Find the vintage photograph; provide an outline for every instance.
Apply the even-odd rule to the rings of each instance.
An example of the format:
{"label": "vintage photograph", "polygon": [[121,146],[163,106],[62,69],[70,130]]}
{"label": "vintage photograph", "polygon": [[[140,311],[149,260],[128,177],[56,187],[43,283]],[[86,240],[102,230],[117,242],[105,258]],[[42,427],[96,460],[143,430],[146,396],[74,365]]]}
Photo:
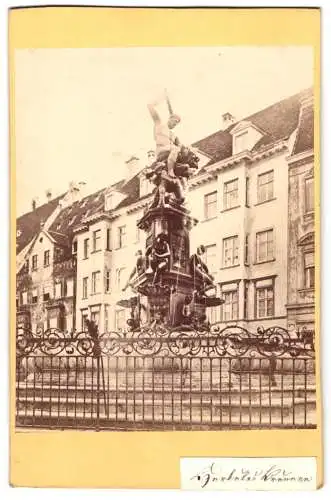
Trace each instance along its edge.
{"label": "vintage photograph", "polygon": [[314,125],[313,48],[308,46],[228,47],[61,49],[20,49],[15,52],[16,259],[16,430],[49,429],[132,431],[291,429],[316,428],[315,317]]}

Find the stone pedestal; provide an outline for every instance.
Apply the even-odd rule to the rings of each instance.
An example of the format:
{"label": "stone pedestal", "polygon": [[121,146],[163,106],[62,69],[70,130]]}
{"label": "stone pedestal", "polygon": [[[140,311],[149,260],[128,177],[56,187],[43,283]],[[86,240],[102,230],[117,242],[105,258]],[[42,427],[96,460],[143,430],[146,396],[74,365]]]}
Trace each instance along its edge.
{"label": "stone pedestal", "polygon": [[190,274],[190,252],[189,231],[197,221],[191,217],[189,211],[180,205],[170,203],[163,206],[148,209],[144,215],[138,223],[138,227],[147,232],[146,250],[152,246],[158,235],[165,234],[170,248],[170,256],[167,268],[160,274],[157,284],[153,282],[154,277],[145,272],[138,276],[132,284],[141,294],[148,296],[148,319],[151,323],[155,321],[164,323],[170,326],[177,326],[183,323],[183,312],[184,301],[187,296],[192,297],[193,291],[201,286],[201,281]]}

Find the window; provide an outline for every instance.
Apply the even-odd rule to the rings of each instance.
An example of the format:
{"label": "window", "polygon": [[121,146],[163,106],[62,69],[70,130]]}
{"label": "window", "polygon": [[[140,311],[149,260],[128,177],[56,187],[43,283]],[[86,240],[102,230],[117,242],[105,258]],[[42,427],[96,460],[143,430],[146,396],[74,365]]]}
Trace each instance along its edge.
{"label": "window", "polygon": [[99,325],[100,315],[100,310],[93,310],[95,311],[91,311],[91,321],[93,321],[97,326]]}
{"label": "window", "polygon": [[312,252],[304,254],[304,286],[306,289],[310,289],[314,288],[315,284],[315,271],[314,258],[314,254],[315,253]]}
{"label": "window", "polygon": [[237,179],[224,183],[224,209],[229,209],[238,206],[238,179]]}
{"label": "window", "polygon": [[272,286],[262,287],[256,289],[256,304],[257,318],[271,317],[274,316],[274,289],[273,284]]}
{"label": "window", "polygon": [[81,318],[82,330],[85,331],[87,330],[86,321],[88,318],[88,309],[84,309],[82,310],[81,311]]}
{"label": "window", "polygon": [[89,239],[87,238],[88,239],[84,239],[84,259],[87,259],[88,258],[89,250]]}
{"label": "window", "polygon": [[239,261],[238,240],[238,236],[234,236],[224,239],[223,240],[223,267],[230,267],[236,265],[238,265]]}
{"label": "window", "polygon": [[101,230],[97,230],[93,232],[93,252],[99,251],[101,248],[100,249],[101,237]]}
{"label": "window", "polygon": [[262,203],[269,200],[273,199],[274,195],[274,171],[270,171],[265,173],[258,175],[257,190],[257,199],[258,203]]}
{"label": "window", "polygon": [[246,234],[245,237],[244,258],[244,262],[247,266],[249,262],[249,234]]}
{"label": "window", "polygon": [[56,283],[55,286],[55,298],[61,298],[62,296],[62,284],[60,283]]}
{"label": "window", "polygon": [[307,178],[309,179],[305,179],[305,213],[309,213],[314,211],[314,179],[312,178]]}
{"label": "window", "polygon": [[273,229],[265,231],[256,234],[256,263],[271,261],[274,257],[274,246]]}
{"label": "window", "polygon": [[230,291],[224,291],[222,294],[224,300],[223,307],[223,321],[227,321],[234,320],[238,319],[238,290],[234,290]]}
{"label": "window", "polygon": [[27,292],[22,292],[22,305],[26,305],[28,302],[28,296]]}
{"label": "window", "polygon": [[72,253],[75,255],[77,252],[77,241],[76,239],[73,243],[72,248]]}
{"label": "window", "polygon": [[116,284],[117,290],[121,290],[124,286],[124,276],[125,268],[120,268],[116,270]]}
{"label": "window", "polygon": [[92,284],[91,293],[93,294],[100,293],[100,275],[101,275],[100,271],[97,271],[92,273]]}
{"label": "window", "polygon": [[246,177],[245,184],[245,203],[246,207],[249,207],[249,194],[250,182],[250,178],[248,177]]}
{"label": "window", "polygon": [[82,284],[82,298],[85,299],[87,298],[88,294],[88,277],[83,277]]}
{"label": "window", "polygon": [[48,292],[45,293],[44,291],[43,297],[43,301],[46,302],[50,300],[50,293]]}
{"label": "window", "polygon": [[248,131],[245,131],[240,134],[236,135],[234,139],[234,148],[235,154],[244,151],[246,148],[247,150],[247,145]]}
{"label": "window", "polygon": [[31,300],[32,304],[36,304],[38,301],[38,294],[37,290],[33,290],[32,293],[32,298]]}
{"label": "window", "polygon": [[110,292],[110,278],[111,274],[110,270],[106,270],[105,273],[105,292],[108,293]]}
{"label": "window", "polygon": [[113,198],[114,200],[113,194],[107,194],[105,198],[105,210],[108,211],[113,209]]}
{"label": "window", "polygon": [[116,310],[115,313],[115,329],[118,331],[122,331],[125,329],[126,325],[126,318],[125,309],[120,309],[122,310]]}
{"label": "window", "polygon": [[46,267],[50,265],[50,251],[48,250],[47,249],[44,253],[44,267]]}
{"label": "window", "polygon": [[109,328],[109,305],[107,304],[105,304],[104,309],[104,331],[107,332],[108,332]]}
{"label": "window", "polygon": [[204,195],[204,213],[205,219],[210,219],[217,216],[217,191]]}
{"label": "window", "polygon": [[246,282],[244,284],[244,311],[243,313],[244,319],[248,319],[248,302],[249,288],[249,284],[250,283]]}
{"label": "window", "polygon": [[73,295],[73,279],[67,279],[66,284],[66,296],[68,297],[72,297]]}
{"label": "window", "polygon": [[123,226],[118,227],[118,248],[121,248],[125,246],[126,242],[126,227],[125,225]]}
{"label": "window", "polygon": [[106,233],[106,248],[109,252],[111,249],[111,228],[107,228]]}
{"label": "window", "polygon": [[32,258],[32,269],[33,271],[37,269],[38,261],[38,257],[37,255],[33,255]]}
{"label": "window", "polygon": [[205,254],[205,258],[206,264],[211,275],[215,276],[216,272],[217,263],[216,261],[217,257],[216,252],[216,244],[211,245],[205,246],[206,253]]}

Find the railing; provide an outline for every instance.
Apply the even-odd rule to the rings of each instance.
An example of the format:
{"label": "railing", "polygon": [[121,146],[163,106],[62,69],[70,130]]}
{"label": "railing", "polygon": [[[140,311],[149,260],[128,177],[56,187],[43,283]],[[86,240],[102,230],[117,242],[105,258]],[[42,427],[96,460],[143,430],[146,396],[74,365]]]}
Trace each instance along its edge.
{"label": "railing", "polygon": [[228,327],[222,330],[215,328],[206,333],[183,328],[170,330],[162,326],[124,334],[114,332],[92,336],[84,332],[65,333],[52,328],[39,337],[21,328],[17,333],[17,348],[16,421],[18,427],[86,428],[122,430],[217,429],[278,428],[310,428],[316,426],[315,366],[313,336],[309,334],[293,339],[285,329],[275,327],[252,334],[240,327]]}

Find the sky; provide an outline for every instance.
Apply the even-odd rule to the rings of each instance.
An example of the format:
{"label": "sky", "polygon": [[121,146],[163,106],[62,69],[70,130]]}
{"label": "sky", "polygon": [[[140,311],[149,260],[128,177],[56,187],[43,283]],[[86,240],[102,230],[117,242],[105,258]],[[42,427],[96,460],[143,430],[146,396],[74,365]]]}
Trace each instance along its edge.
{"label": "sky", "polygon": [[[157,97],[166,88],[175,112],[181,116],[182,120],[176,131],[182,142],[190,144],[222,128],[222,114],[228,112],[240,119],[282,99],[313,85],[313,53],[310,47],[245,47],[137,48],[103,49],[31,49],[17,50],[15,57],[15,123],[16,183],[17,216],[31,210],[31,199],[38,198],[38,204],[46,203],[46,190],[51,189],[53,197],[65,192],[71,181],[85,182],[85,195],[116,182],[125,175],[125,162],[132,154],[143,159],[147,150],[154,148],[152,123],[146,104]],[[166,116],[166,108],[161,106],[160,111]]]}

